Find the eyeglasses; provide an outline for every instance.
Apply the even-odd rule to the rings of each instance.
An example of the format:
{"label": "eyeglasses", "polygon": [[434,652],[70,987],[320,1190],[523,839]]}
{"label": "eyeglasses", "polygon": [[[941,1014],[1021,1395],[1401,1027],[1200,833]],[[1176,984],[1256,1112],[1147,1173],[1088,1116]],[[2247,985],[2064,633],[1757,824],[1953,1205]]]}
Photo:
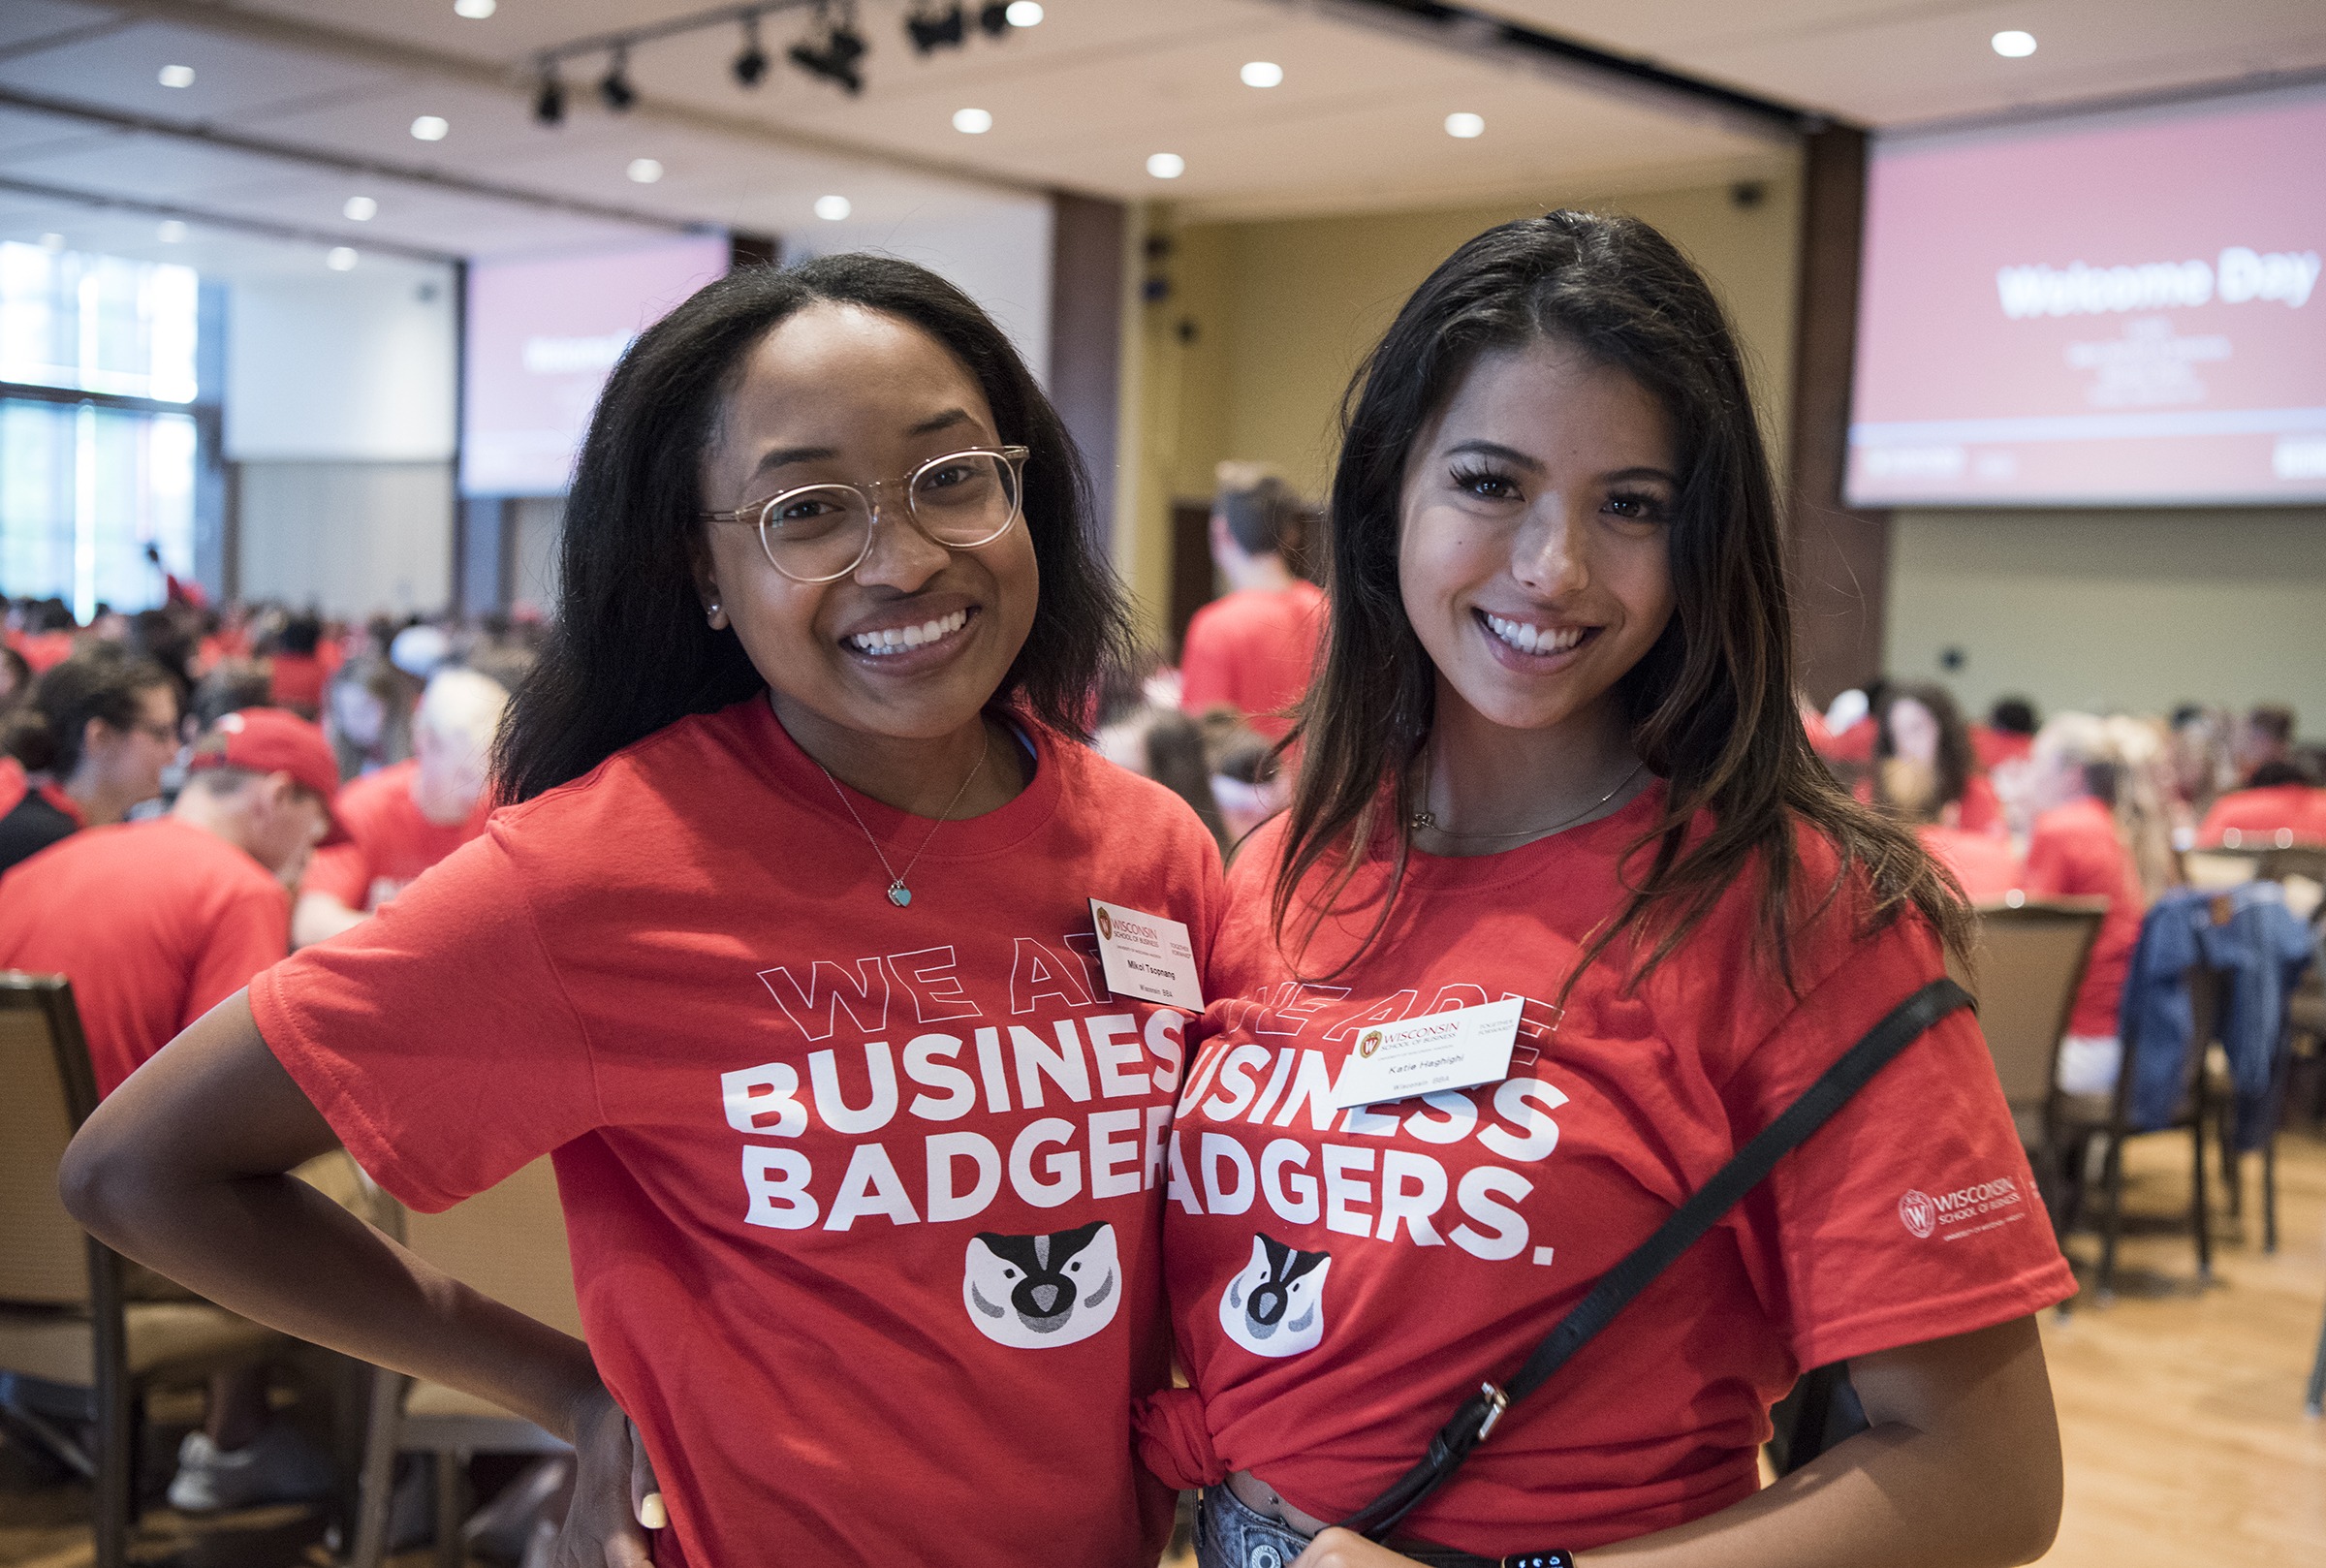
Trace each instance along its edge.
{"label": "eyeglasses", "polygon": [[1018,520],[1022,507],[1022,470],[1030,449],[1021,446],[969,449],[929,459],[896,480],[877,480],[864,486],[833,483],[799,486],[739,510],[700,514],[706,521],[753,523],[770,564],[788,579],[809,584],[834,581],[853,573],[870,553],[882,487],[901,486],[906,516],[921,535],[949,549],[971,549],[999,538]]}

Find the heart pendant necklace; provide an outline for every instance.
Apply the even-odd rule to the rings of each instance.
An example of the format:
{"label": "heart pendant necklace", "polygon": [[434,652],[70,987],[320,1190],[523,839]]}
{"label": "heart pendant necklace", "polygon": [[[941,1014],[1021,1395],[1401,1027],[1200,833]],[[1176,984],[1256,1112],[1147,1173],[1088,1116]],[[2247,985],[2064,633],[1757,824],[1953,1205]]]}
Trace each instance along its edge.
{"label": "heart pendant necklace", "polygon": [[886,892],[887,900],[898,908],[909,906],[913,895],[906,884],[907,877],[936,832],[944,824],[984,767],[990,747],[989,738],[976,763],[957,790],[955,796],[935,821],[920,846],[901,871],[891,865],[877,839],[872,835],[838,782],[822,764],[817,764],[842,804],[867,840],[891,880]]}

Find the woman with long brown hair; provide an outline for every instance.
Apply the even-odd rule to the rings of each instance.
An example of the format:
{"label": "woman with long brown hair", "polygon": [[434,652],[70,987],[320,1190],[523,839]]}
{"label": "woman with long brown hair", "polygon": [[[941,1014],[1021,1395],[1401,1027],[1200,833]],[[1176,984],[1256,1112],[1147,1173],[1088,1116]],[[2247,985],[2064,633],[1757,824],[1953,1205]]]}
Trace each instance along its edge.
{"label": "woman with long brown hair", "polygon": [[[1684,1565],[2001,1564],[2030,1560],[2050,1543],[2059,1500],[2058,1441],[2033,1314],[2072,1291],[1974,1022],[1963,1012],[1928,1030],[1486,1440],[1382,1545],[1327,1524],[1363,1509],[1420,1458],[1446,1414],[1515,1368],[1580,1298],[1874,1024],[1941,976],[1969,916],[1912,835],[1849,800],[1812,755],[1797,712],[1776,499],[1736,343],[1711,290],[1672,244],[1636,220],[1562,211],[1491,230],[1460,249],[1410,298],[1352,387],[1331,509],[1328,653],[1298,730],[1305,755],[1292,808],[1239,857],[1210,977],[1210,1007],[1172,1137],[1165,1257],[1179,1348],[1193,1385],[1142,1410],[1143,1455],[1169,1481],[1207,1487],[1198,1547],[1207,1568],[1583,1559]],[[1848,1361],[1871,1427],[1764,1491],[1754,1468],[1770,1407],[1805,1368]],[[1481,1039],[1501,1017],[1509,1071],[1466,1057],[1427,1096],[1393,1099],[1367,1090],[1376,1056],[1439,1029],[1458,1057]]]}

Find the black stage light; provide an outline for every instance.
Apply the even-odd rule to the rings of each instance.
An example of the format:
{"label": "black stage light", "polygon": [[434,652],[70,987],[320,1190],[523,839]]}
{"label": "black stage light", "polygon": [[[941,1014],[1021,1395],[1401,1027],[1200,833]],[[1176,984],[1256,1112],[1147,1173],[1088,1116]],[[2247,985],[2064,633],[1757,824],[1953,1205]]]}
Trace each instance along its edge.
{"label": "black stage light", "polygon": [[545,126],[555,126],[561,123],[565,110],[565,93],[561,80],[553,70],[545,71],[541,78],[534,102],[534,114],[537,121]]}
{"label": "black stage light", "polygon": [[763,47],[760,36],[758,16],[754,15],[743,19],[744,47],[732,65],[733,74],[740,86],[754,89],[765,78],[770,67],[770,60]]}
{"label": "black stage light", "polygon": [[626,47],[618,47],[612,52],[608,72],[598,84],[598,94],[607,109],[617,113],[626,111],[635,105],[638,95],[626,76]]}
{"label": "black stage light", "polygon": [[918,52],[927,54],[941,47],[959,47],[965,41],[966,22],[962,7],[958,2],[940,11],[931,7],[917,7],[905,19],[906,32]]}
{"label": "black stage light", "polygon": [[1007,16],[1007,5],[1004,0],[990,0],[979,12],[979,24],[988,35],[998,38],[1006,33],[1010,26]]}
{"label": "black stage light", "polygon": [[809,74],[837,84],[853,96],[862,92],[864,83],[858,63],[869,47],[848,18],[825,22],[821,42],[804,40],[792,46],[786,53],[795,64]]}

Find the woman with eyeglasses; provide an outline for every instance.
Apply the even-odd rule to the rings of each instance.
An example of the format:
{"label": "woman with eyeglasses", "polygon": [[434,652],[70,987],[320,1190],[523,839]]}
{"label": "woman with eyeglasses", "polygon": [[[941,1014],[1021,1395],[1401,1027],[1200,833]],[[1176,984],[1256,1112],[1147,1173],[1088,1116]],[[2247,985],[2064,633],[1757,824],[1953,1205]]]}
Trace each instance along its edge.
{"label": "woman with eyeglasses", "polygon": [[[1085,480],[1064,429],[1002,333],[958,290],[908,263],[847,255],[715,282],[642,335],[610,378],[582,455],[567,515],[556,633],[510,713],[491,826],[354,931],[301,954],[199,1022],[104,1105],[70,1151],[68,1200],[94,1233],[229,1307],[357,1356],[479,1394],[578,1444],[582,1466],[560,1560],[622,1563],[663,1562],[1151,1562],[1169,1522],[1171,1495],[1137,1469],[1123,1412],[1167,1378],[1158,1243],[1162,1144],[1179,1077],[1185,1014],[1108,990],[1089,899],[1185,925],[1195,955],[1207,952],[1221,901],[1218,850],[1186,806],[1076,743],[1100,669],[1125,643],[1117,589],[1090,545]],[[588,1345],[454,1284],[279,1175],[337,1140],[407,1206],[440,1209],[553,1152]]]}
{"label": "woman with eyeglasses", "polygon": [[[1298,728],[1304,751],[1293,805],[1237,857],[1203,1031],[1172,1137],[1166,1251],[1177,1341],[1191,1383],[1146,1408],[1142,1453],[1174,1484],[1206,1487],[1197,1545],[1203,1568],[1565,1567],[1714,1568],[1998,1567],[2041,1554],[2058,1521],[2060,1459],[2034,1313],[2073,1291],[1975,1022],[1961,1011],[1930,1027],[1528,1398],[1495,1401],[1556,1323],[1880,1019],[1940,979],[1969,928],[1959,895],[1905,831],[1852,802],[1812,755],[1796,709],[1776,499],[1738,349],[1711,289],[1670,242],[1634,219],[1563,211],[1489,230],[1461,248],[1407,301],[1353,390],[1331,503],[1328,650]],[[1764,1490],[1755,1468],[1771,1407],[1804,1369],[1847,1362],[1871,1427]],[[1453,1477],[1407,1515],[1373,1511],[1464,1402],[1491,1429]]]}

